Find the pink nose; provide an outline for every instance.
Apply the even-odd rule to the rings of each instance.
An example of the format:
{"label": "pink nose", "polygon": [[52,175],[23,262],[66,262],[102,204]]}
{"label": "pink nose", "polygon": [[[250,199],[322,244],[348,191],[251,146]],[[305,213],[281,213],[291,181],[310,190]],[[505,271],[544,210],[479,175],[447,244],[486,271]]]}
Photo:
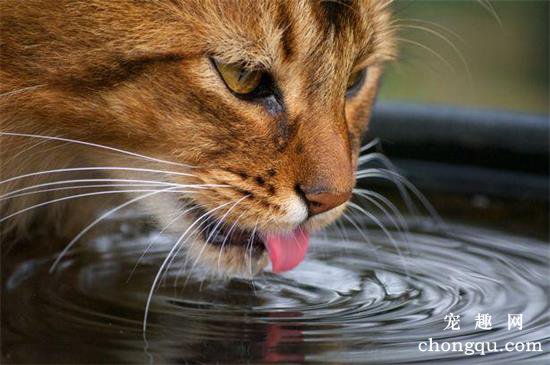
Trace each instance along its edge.
{"label": "pink nose", "polygon": [[305,192],[305,197],[308,208],[311,216],[316,215],[332,209],[344,203],[349,199],[351,195],[351,191],[347,191],[345,192],[327,192],[309,193]]}

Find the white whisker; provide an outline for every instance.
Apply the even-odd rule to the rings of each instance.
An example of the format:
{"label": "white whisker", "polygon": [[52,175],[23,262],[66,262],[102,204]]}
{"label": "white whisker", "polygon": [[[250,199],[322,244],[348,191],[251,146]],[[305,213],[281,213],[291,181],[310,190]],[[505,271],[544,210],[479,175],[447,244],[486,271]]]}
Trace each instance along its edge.
{"label": "white whisker", "polygon": [[462,42],[462,43],[466,43],[464,39],[461,35],[447,27],[435,22],[429,21],[423,19],[413,18],[407,18],[402,20],[395,23],[399,28],[400,24],[406,24],[406,22],[408,22],[420,24],[427,25],[437,28],[446,32]]}
{"label": "white whisker", "polygon": [[361,153],[370,149],[380,144],[380,138],[374,138],[374,139],[360,148],[360,153]]}
{"label": "white whisker", "polygon": [[171,256],[177,249],[180,243],[186,235],[195,225],[200,219],[215,211],[233,202],[227,202],[205,213],[192,223],[182,234],[175,243],[174,245],[161,265],[154,279],[149,292],[146,302],[145,310],[142,329],[145,337],[146,330],[147,326],[147,320],[152,297],[162,273],[164,270]]}
{"label": "white whisker", "polygon": [[96,219],[78,233],[61,252],[56,259],[52,265],[49,270],[50,273],[53,273],[56,267],[64,256],[80,238],[96,225],[109,216],[119,210],[133,203],[154,195],[176,189],[177,187],[170,187],[165,189],[161,190],[154,191],[132,199],[111,209]]}
{"label": "white whisker", "polygon": [[74,143],[91,147],[99,148],[127,155],[144,159],[149,161],[175,165],[188,168],[194,168],[194,166],[189,165],[161,159],[155,158],[140,154],[124,150],[117,148],[94,143],[90,142],[80,141],[72,139],[60,137],[40,135],[22,133],[8,132],[0,132],[0,136],[2,135],[33,138],[39,138],[67,142]]}
{"label": "white whisker", "polygon": [[[256,221],[254,228],[252,231],[245,247],[245,256],[244,258],[246,263],[246,258],[248,250],[248,246],[250,246],[250,253],[248,254],[249,264],[250,277],[252,278],[253,277],[252,266],[252,252],[253,246],[252,248],[253,242],[254,236],[255,236],[259,221],[259,217]],[[254,291],[255,293],[255,287],[252,283]]]}
{"label": "white whisker", "polygon": [[502,20],[493,6],[490,1],[491,0],[478,0],[478,1],[483,8],[489,12],[489,13],[496,21],[501,29],[503,29],[503,25]]}
{"label": "white whisker", "polygon": [[224,247],[228,239],[230,239],[232,233],[241,217],[247,212],[243,211],[239,216],[233,223],[224,238],[220,247],[217,264],[218,270],[220,269],[220,263],[222,252],[223,254]]}
{"label": "white whisker", "polygon": [[[15,190],[1,196],[0,197],[0,201],[30,195],[41,193],[76,189],[102,187],[136,187],[175,186],[173,187],[200,189],[206,189],[214,187],[219,188],[229,187],[228,185],[208,184],[183,184],[173,183],[151,180],[114,179],[81,179],[77,180],[67,180],[41,184],[31,186]],[[77,185],[66,186],[58,188],[42,189],[24,193],[20,192],[41,187],[65,184],[72,182],[88,182],[110,181],[115,182],[138,182],[133,184],[99,184]]]}
{"label": "white whisker", "polygon": [[51,182],[38,184],[29,186],[11,191],[3,195],[0,195],[0,200],[18,193],[38,188],[52,186],[67,184],[82,183],[94,183],[92,182],[101,183],[105,182],[128,183],[158,184],[161,185],[176,186],[176,183],[170,183],[161,181],[151,180],[122,179],[113,179],[101,178],[97,179],[82,179],[62,180]]}
{"label": "white whisker", "polygon": [[404,25],[405,28],[412,29],[421,30],[433,35],[444,41],[446,44],[450,46],[455,53],[459,58],[463,65],[466,72],[467,79],[469,84],[470,88],[473,88],[473,81],[469,65],[462,51],[447,37],[427,27],[415,25]]}
{"label": "white whisker", "polygon": [[9,156],[7,160],[10,161],[16,160],[17,158],[18,157],[24,154],[29,152],[31,150],[49,142],[51,141],[47,140],[41,140],[36,143],[28,147],[21,150],[17,153],[15,155]]}
{"label": "white whisker", "polygon": [[[196,222],[198,225],[187,236],[184,241],[180,243],[178,248],[172,256],[170,260],[166,266],[165,272],[161,281],[168,275],[168,271],[171,266],[184,247],[187,243],[190,238],[199,236],[203,232],[211,227],[217,223],[214,221],[209,221],[207,215],[206,217],[197,219]],[[179,277],[181,276],[184,269],[188,269],[188,271],[192,271],[188,268],[188,264],[190,264],[191,257],[190,255],[186,255],[184,262],[181,266],[176,275],[176,279],[174,285],[176,286],[178,285]],[[200,244],[199,240],[193,240],[188,248],[188,252],[196,246]],[[183,285],[182,290],[186,287],[191,275],[189,275]]]}
{"label": "white whisker", "polygon": [[46,84],[39,84],[41,85],[36,85],[25,87],[0,94],[0,97],[7,97],[15,95],[26,92],[33,91],[42,87],[46,86]]}
{"label": "white whisker", "polygon": [[224,214],[218,221],[217,223],[206,239],[200,251],[191,267],[190,271],[194,270],[193,269],[197,264],[204,250],[208,245],[209,240],[214,236],[217,230],[220,225],[232,210],[241,202],[245,199],[249,197],[251,195],[245,195],[232,205]]}
{"label": "white whisker", "polygon": [[408,268],[405,260],[397,242],[386,228],[375,216],[353,202],[349,202],[349,206],[354,208],[365,215],[377,225],[384,233],[395,248],[402,262],[403,267],[406,275],[409,276]]}
{"label": "white whisker", "polygon": [[453,65],[446,59],[440,54],[429,47],[421,43],[407,39],[403,38],[396,38],[396,40],[416,46],[427,51],[433,55],[437,58],[450,69],[451,72],[455,73],[456,71]]}
{"label": "white whisker", "polygon": [[411,191],[424,207],[435,221],[441,227],[445,226],[444,222],[435,209],[424,195],[408,180],[401,175],[392,171],[388,170],[380,170],[375,173],[370,173],[363,176],[357,178],[370,177],[376,177],[393,181],[396,179],[407,188]]}
{"label": "white whisker", "polygon": [[372,161],[378,161],[388,170],[376,169],[370,169],[360,170],[356,171],[356,175],[357,179],[363,178],[365,173],[375,173],[373,174],[382,173],[385,171],[392,171],[395,175],[391,175],[387,178],[394,183],[398,190],[408,209],[411,214],[415,215],[419,214],[418,213],[417,209],[412,200],[408,192],[403,185],[403,183],[398,179],[394,176],[396,175],[401,177],[400,173],[397,173],[397,169],[393,163],[384,155],[381,153],[376,152],[361,157],[362,160],[360,161],[359,165]]}
{"label": "white whisker", "polygon": [[[363,189],[353,189],[353,194],[354,194],[366,200],[380,210],[382,213],[398,231],[400,234],[405,235],[405,226],[402,225],[402,223],[405,223],[404,220],[399,222],[395,219],[393,215],[389,213],[387,209],[374,198],[370,196],[370,191]],[[394,213],[396,212],[391,212]]]}
{"label": "white whisker", "polygon": [[[343,217],[349,221],[359,232],[363,238],[364,238],[368,245],[372,247],[372,251],[374,252],[378,260],[379,257],[378,252],[378,248],[374,245],[368,236],[368,232],[364,234],[363,230],[350,216],[344,212]],[[367,230],[365,226],[364,230]]]}
{"label": "white whisker", "polygon": [[169,227],[184,215],[189,212],[195,209],[198,209],[198,206],[192,206],[191,208],[183,210],[184,211],[180,212],[164,226],[162,230],[155,236],[144,250],[136,262],[134,266],[131,271],[127,281],[128,282],[144,257],[152,246],[162,235]]}
{"label": "white whisker", "polygon": [[13,181],[29,177],[55,173],[75,172],[88,171],[127,171],[155,173],[161,174],[183,176],[193,177],[196,175],[185,173],[166,170],[161,170],[144,168],[128,167],[107,166],[97,167],[94,166],[90,167],[68,168],[47,170],[24,174],[13,177],[0,181],[0,184],[4,184]]}
{"label": "white whisker", "polygon": [[84,189],[100,188],[111,187],[113,188],[118,187],[145,187],[143,188],[151,187],[164,186],[160,184],[94,184],[88,185],[77,185],[67,186],[55,188],[44,189],[23,193],[12,195],[6,198],[0,198],[0,201],[8,199],[12,199],[26,196],[47,193],[51,192],[71,190]]}
{"label": "white whisker", "polygon": [[[87,193],[58,198],[37,204],[31,206],[20,210],[13,213],[0,219],[0,223],[15,216],[34,209],[51,204],[68,200],[86,197],[102,195],[119,194],[126,193],[130,193],[149,192],[158,191],[158,189],[154,190],[137,190],[118,190],[95,192]],[[172,193],[188,193],[192,191],[166,191]]]}
{"label": "white whisker", "polygon": [[[410,243],[409,227],[407,222],[397,208],[386,198],[380,194],[369,190],[363,189],[353,189],[353,193],[357,195],[366,199],[377,207],[404,236],[406,242]],[[391,210],[392,214],[389,213],[381,204],[384,204]],[[383,203],[378,203],[377,199]]]}

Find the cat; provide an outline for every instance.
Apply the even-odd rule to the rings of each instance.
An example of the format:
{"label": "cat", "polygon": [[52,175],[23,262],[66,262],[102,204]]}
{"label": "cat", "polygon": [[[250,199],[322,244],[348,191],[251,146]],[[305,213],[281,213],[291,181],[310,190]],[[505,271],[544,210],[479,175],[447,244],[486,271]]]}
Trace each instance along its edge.
{"label": "cat", "polygon": [[111,213],[124,209],[140,207],[161,228],[176,233],[177,239],[163,266],[182,249],[195,262],[222,276],[250,276],[263,269],[270,262],[275,273],[292,269],[304,259],[311,234],[340,218],[352,193],[362,134],[366,130],[385,64],[395,58],[396,50],[390,0],[233,0],[1,0],[0,100],[2,181],[0,187],[3,242],[14,241],[45,231],[70,247]]}

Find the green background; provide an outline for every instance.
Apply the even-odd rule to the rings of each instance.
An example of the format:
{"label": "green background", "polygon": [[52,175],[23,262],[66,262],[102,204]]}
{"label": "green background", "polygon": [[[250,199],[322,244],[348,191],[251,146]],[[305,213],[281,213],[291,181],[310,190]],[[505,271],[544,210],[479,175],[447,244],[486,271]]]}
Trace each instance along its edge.
{"label": "green background", "polygon": [[511,110],[548,114],[549,52],[549,1],[491,1],[490,6],[498,15],[494,15],[485,2],[470,0],[459,1],[453,0],[397,0],[393,8],[401,27],[398,33],[400,54],[398,60],[388,66],[380,95],[381,99]]}

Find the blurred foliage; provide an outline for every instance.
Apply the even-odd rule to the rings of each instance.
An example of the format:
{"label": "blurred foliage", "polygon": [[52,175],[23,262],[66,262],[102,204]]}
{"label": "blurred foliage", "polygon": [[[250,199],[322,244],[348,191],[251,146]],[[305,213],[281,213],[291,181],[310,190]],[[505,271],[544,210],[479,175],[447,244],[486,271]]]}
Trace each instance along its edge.
{"label": "blurred foliage", "polygon": [[545,0],[534,1],[526,0],[512,1],[494,0],[489,3],[475,0],[396,0],[394,11],[399,20],[400,57],[396,62],[388,66],[380,97],[386,99],[427,103],[441,103],[453,105],[512,110],[540,113],[548,113],[549,104],[549,2]]}

